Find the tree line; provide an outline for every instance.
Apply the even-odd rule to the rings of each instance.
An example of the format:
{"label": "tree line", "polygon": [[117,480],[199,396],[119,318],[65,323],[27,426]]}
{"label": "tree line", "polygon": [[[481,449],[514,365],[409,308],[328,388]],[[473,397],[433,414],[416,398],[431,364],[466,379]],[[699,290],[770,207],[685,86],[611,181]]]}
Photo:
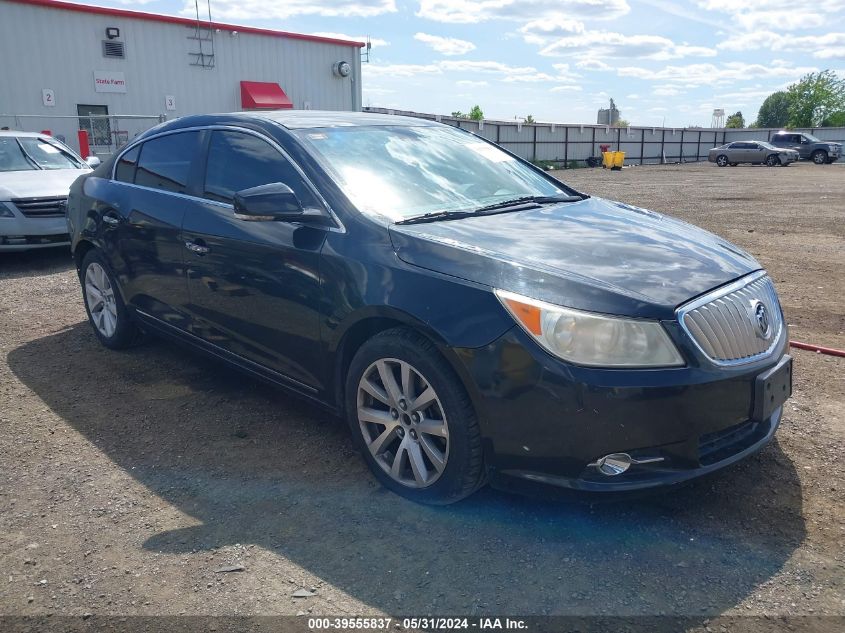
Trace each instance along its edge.
{"label": "tree line", "polygon": [[[837,74],[830,69],[806,75],[783,90],[774,92],[765,99],[760,108],[756,120],[748,127],[773,128],[798,128],[845,127],[845,80],[839,78]],[[738,111],[726,119],[726,128],[742,128],[746,126],[742,112]]]}

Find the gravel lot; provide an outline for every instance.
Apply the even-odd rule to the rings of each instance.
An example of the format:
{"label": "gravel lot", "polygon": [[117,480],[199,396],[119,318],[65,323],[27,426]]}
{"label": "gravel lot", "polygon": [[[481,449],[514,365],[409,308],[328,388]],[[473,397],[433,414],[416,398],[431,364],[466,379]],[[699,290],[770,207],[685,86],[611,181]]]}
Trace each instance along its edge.
{"label": "gravel lot", "polygon": [[[444,508],[418,507],[383,490],[368,473],[342,425],[315,408],[191,353],[155,341],[121,354],[99,347],[85,318],[78,282],[66,252],[0,254],[0,614],[223,614],[227,615],[318,614],[680,614],[707,620],[717,615],[845,615],[845,484],[841,479],[845,424],[845,360],[796,350],[796,385],[776,441],[757,456],[715,476],[667,494],[613,503],[590,504],[521,498],[485,490],[461,504]],[[719,168],[705,164],[564,172],[559,176],[583,191],[658,210],[704,226],[749,250],[769,269],[779,288],[793,339],[845,348],[845,165]],[[243,565],[243,572],[217,572],[227,565]],[[311,598],[292,597],[302,588],[315,592]]]}

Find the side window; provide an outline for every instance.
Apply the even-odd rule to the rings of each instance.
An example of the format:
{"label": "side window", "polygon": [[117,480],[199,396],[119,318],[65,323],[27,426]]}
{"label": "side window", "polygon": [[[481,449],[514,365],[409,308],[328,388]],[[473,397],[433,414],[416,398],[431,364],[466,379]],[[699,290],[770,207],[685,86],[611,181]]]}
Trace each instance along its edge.
{"label": "side window", "polygon": [[231,131],[213,131],[209,147],[203,196],[209,199],[232,204],[236,191],[270,183],[281,182],[287,185],[294,191],[303,207],[320,207],[320,204],[311,190],[291,163],[276,149],[264,140],[250,134]]}
{"label": "side window", "polygon": [[199,132],[182,132],[166,135],[143,143],[135,175],[135,184],[176,193],[184,193],[187,187],[192,161],[197,151]]}
{"label": "side window", "polygon": [[118,161],[115,171],[115,179],[122,182],[133,183],[135,176],[135,171],[140,150],[140,144],[124,154]]}

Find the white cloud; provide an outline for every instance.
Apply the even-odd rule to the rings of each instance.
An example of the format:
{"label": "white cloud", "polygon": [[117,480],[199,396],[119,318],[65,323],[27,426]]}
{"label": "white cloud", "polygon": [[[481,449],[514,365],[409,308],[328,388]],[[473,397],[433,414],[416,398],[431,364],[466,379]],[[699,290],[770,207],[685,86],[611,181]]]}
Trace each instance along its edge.
{"label": "white cloud", "polygon": [[437,52],[448,56],[465,54],[477,48],[472,42],[451,37],[443,37],[419,32],[415,34],[414,39],[425,43]]}
{"label": "white cloud", "polygon": [[592,71],[608,71],[613,70],[613,67],[600,59],[590,58],[576,62],[576,68]]}
{"label": "white cloud", "polygon": [[548,19],[533,20],[523,25],[519,30],[526,42],[532,44],[539,45],[543,45],[552,39],[578,33],[583,33],[585,29],[582,22],[563,16],[555,16]]}
{"label": "white cloud", "polygon": [[652,90],[652,94],[656,96],[676,96],[682,94],[682,91],[675,87],[669,86],[658,86]]}
{"label": "white cloud", "polygon": [[503,19],[521,21],[537,20],[543,18],[563,16],[579,18],[606,19],[613,19],[629,13],[630,8],[626,0],[420,0],[417,16],[441,22],[460,23],[478,23],[494,19]]}
{"label": "white cloud", "polygon": [[[258,19],[265,20],[275,18],[284,19],[301,15],[315,15],[327,17],[369,17],[397,11],[395,0],[356,0],[356,2],[337,2],[333,0],[288,0],[281,2],[274,0],[215,0],[213,18],[218,19]],[[195,3],[187,0],[182,15],[196,15]]]}
{"label": "white cloud", "polygon": [[[553,64],[554,72],[541,71],[531,66],[513,66],[495,61],[453,60],[442,60],[428,64],[394,64],[380,65],[375,63],[364,65],[363,70],[366,78],[409,78],[421,75],[438,75],[446,73],[456,73],[476,75],[480,74],[495,76],[497,80],[509,83],[564,83],[571,84],[581,76],[570,70],[568,64]],[[465,79],[463,85],[479,85],[478,82],[488,83],[483,80],[473,80]]]}
{"label": "white cloud", "polygon": [[627,35],[619,33],[602,31],[586,31],[581,33],[556,39],[539,51],[543,56],[564,56],[589,54],[598,57],[637,58],[664,60],[693,56],[700,57],[704,56],[709,57],[716,55],[716,51],[710,48],[683,44],[679,45],[665,37],[653,35]]}
{"label": "white cloud", "polygon": [[726,62],[719,66],[712,64],[693,64],[682,66],[667,66],[658,70],[633,66],[617,68],[617,75],[648,80],[679,82],[695,87],[702,85],[714,85],[753,80],[761,78],[798,78],[806,73],[817,71],[815,67],[800,67],[753,64],[741,62]]}
{"label": "white cloud", "polygon": [[[312,35],[337,39],[360,42],[366,42],[369,36],[363,35],[350,35],[342,33],[332,32],[314,32]],[[390,45],[390,42],[380,38],[369,37],[372,47],[385,47]]]}
{"label": "white cloud", "polygon": [[818,28],[830,22],[833,15],[845,11],[845,4],[840,0],[813,0],[813,2],[796,2],[792,0],[755,0],[749,3],[745,3],[734,0],[698,0],[697,6],[708,11],[724,13],[730,16],[733,23],[750,32],[762,29],[795,30]]}
{"label": "white cloud", "polygon": [[555,93],[560,92],[577,92],[582,91],[582,87],[579,85],[561,85],[553,87],[548,91]]}
{"label": "white cloud", "polygon": [[489,82],[481,80],[482,81],[468,80],[459,80],[455,82],[458,86],[469,87],[481,87],[489,85]]}
{"label": "white cloud", "polygon": [[362,64],[362,71],[365,76],[374,77],[410,78],[419,75],[441,74],[441,69],[435,64],[390,64],[382,65],[374,63]]}
{"label": "white cloud", "polygon": [[845,32],[833,32],[815,35],[797,36],[790,36],[770,31],[759,31],[741,36],[732,37],[720,43],[719,48],[734,51],[743,51],[763,49],[768,49],[774,51],[787,51],[791,52],[799,50],[820,59],[827,59],[845,57]]}

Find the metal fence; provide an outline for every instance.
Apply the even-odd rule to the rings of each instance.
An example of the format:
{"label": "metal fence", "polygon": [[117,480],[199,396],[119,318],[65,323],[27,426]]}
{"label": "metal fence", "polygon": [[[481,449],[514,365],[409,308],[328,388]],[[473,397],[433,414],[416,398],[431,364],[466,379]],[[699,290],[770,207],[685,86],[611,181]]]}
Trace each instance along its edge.
{"label": "metal fence", "polygon": [[82,116],[64,115],[52,115],[0,114],[0,128],[5,127],[15,131],[38,132],[47,131],[73,149],[79,150],[77,131],[85,129],[88,133],[91,154],[103,157],[109,155],[146,130],[167,119],[165,115],[86,115]]}
{"label": "metal fence", "polygon": [[[363,108],[368,112],[392,114],[433,120],[472,131],[498,144],[521,157],[534,162],[548,162],[562,167],[583,166],[587,158],[600,155],[602,145],[609,145],[611,150],[626,152],[625,164],[634,165],[706,161],[710,149],[728,142],[743,140],[769,140],[778,129],[674,128],[633,126],[626,128],[618,128],[601,125],[581,125],[550,123],[525,123],[510,121],[474,121],[445,116],[379,108]],[[845,128],[809,128],[794,131],[811,133],[823,140],[845,142]]]}

